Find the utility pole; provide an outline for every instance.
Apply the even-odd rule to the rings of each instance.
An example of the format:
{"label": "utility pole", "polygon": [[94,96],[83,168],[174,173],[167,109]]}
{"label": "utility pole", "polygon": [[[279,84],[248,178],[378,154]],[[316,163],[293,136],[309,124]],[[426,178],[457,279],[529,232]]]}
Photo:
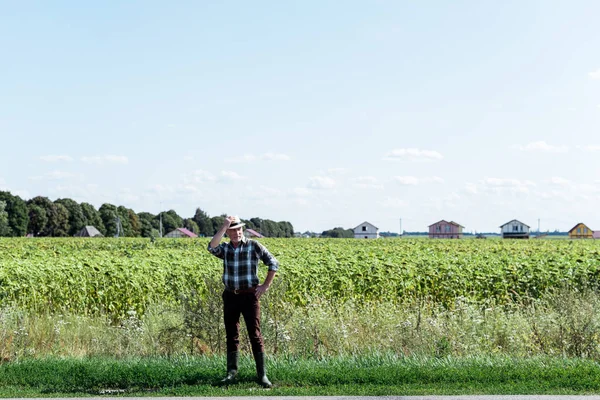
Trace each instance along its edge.
{"label": "utility pole", "polygon": [[402,218],[400,218],[400,227],[399,236],[402,237],[402,232],[403,234],[402,229]]}
{"label": "utility pole", "polygon": [[540,218],[538,218],[538,237],[540,233]]}

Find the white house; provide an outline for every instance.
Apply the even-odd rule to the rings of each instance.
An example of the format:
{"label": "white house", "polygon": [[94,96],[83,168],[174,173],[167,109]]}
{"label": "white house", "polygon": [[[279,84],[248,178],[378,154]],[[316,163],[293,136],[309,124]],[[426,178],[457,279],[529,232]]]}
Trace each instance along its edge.
{"label": "white house", "polygon": [[515,219],[504,224],[500,226],[503,239],[513,238],[518,239],[529,239],[529,231],[530,227],[527,225]]}
{"label": "white house", "polygon": [[357,226],[353,229],[354,233],[354,238],[361,239],[375,239],[379,238],[378,228],[374,226],[374,225],[366,221],[361,224]]}

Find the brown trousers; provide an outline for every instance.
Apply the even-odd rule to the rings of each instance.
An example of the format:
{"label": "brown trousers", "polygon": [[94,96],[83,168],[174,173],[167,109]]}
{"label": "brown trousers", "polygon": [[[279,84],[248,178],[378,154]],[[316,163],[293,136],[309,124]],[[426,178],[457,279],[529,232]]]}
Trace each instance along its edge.
{"label": "brown trousers", "polygon": [[226,290],[222,294],[224,307],[224,319],[226,335],[226,344],[228,353],[238,351],[239,347],[239,340],[240,314],[243,316],[248,332],[253,354],[256,355],[265,351],[260,326],[260,303],[255,293],[245,293],[235,294]]}

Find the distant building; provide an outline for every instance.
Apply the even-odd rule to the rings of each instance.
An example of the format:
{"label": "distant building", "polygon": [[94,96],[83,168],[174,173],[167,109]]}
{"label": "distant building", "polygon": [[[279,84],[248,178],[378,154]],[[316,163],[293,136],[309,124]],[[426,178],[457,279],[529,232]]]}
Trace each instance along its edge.
{"label": "distant building", "polygon": [[434,238],[457,239],[461,239],[463,235],[463,231],[464,227],[453,221],[449,221],[441,220],[429,226],[429,238]]}
{"label": "distant building", "polygon": [[569,238],[572,239],[592,239],[594,236],[594,231],[593,231],[583,223],[578,223],[570,230],[569,231]]}
{"label": "distant building", "polygon": [[515,219],[508,222],[500,226],[503,239],[529,239],[529,233],[530,227],[527,225]]}
{"label": "distant building", "polygon": [[172,238],[182,238],[187,237],[194,238],[198,236],[194,233],[185,228],[177,228],[172,231],[166,234],[165,237]]}
{"label": "distant building", "polygon": [[74,237],[103,237],[103,236],[98,230],[98,229],[93,226],[86,226],[79,231],[79,232],[74,235]]}
{"label": "distant building", "polygon": [[379,233],[377,227],[370,223],[365,221],[361,224],[357,226],[353,229],[354,233],[354,238],[361,239],[375,239],[379,238]]}
{"label": "distant building", "polygon": [[248,237],[253,237],[262,238],[265,236],[260,233],[252,229],[245,229],[244,232],[245,236]]}
{"label": "distant building", "polygon": [[596,239],[600,239],[600,230],[595,230],[597,231],[593,231],[593,238]]}

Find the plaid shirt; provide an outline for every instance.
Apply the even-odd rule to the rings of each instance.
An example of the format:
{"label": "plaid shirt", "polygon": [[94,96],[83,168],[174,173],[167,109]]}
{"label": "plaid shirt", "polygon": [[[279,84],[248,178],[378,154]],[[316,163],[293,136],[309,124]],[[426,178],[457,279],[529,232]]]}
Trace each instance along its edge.
{"label": "plaid shirt", "polygon": [[279,262],[263,245],[256,241],[243,237],[236,248],[229,242],[222,243],[215,248],[211,248],[209,242],[208,247],[208,251],[217,257],[223,259],[223,282],[226,288],[233,290],[250,288],[259,284],[259,279],[257,273],[258,264],[260,259],[267,266],[269,271],[277,271],[279,266]]}

